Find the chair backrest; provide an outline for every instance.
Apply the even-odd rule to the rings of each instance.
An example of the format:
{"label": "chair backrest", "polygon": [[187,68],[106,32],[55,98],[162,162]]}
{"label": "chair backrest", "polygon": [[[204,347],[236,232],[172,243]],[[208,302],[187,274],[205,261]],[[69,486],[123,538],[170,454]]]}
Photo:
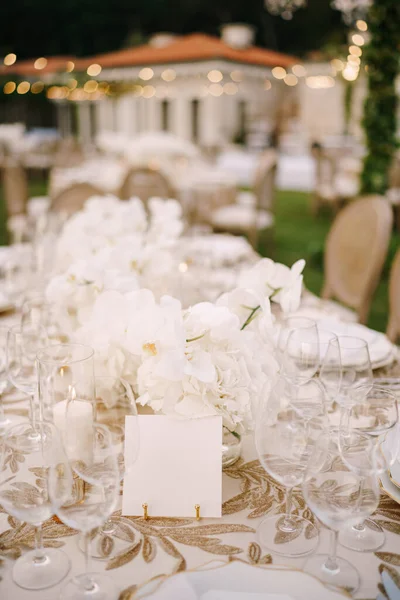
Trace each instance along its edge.
{"label": "chair backrest", "polygon": [[366,196],[353,202],[342,210],[335,219],[327,237],[325,249],[325,286],[322,294],[324,298],[335,297],[340,301],[356,310],[360,322],[365,323],[367,319],[371,300],[378,283],[387,253],[392,229],[393,219],[392,208],[383,196]]}
{"label": "chair backrest", "polygon": [[273,213],[274,205],[275,190],[277,167],[277,153],[275,149],[268,149],[262,153],[256,171],[254,183],[254,192],[256,196],[258,209],[268,210]]}
{"label": "chair backrest", "polygon": [[311,153],[315,160],[315,171],[316,179],[315,183],[317,188],[322,185],[333,184],[337,168],[337,157],[334,153],[329,151],[318,145],[318,146],[313,147]]}
{"label": "chair backrest", "polygon": [[394,157],[392,163],[389,174],[389,183],[391,188],[400,188],[400,152],[397,152]]}
{"label": "chair backrest", "polygon": [[66,138],[58,142],[54,158],[54,167],[64,168],[80,166],[84,162],[85,156],[82,148],[79,142],[73,138]]}
{"label": "chair backrest", "polygon": [[3,187],[8,216],[10,217],[18,214],[25,213],[28,196],[28,180],[26,171],[22,165],[10,158],[7,158],[3,170]]}
{"label": "chair backrest", "polygon": [[396,254],[391,267],[389,283],[389,319],[386,334],[392,342],[396,342],[400,334],[400,248]]}
{"label": "chair backrest", "polygon": [[156,170],[146,167],[134,167],[129,170],[119,191],[119,197],[124,200],[136,196],[146,203],[150,197],[173,198],[177,197],[175,191],[166,176],[158,170]]}
{"label": "chair backrest", "polygon": [[60,192],[52,198],[51,203],[50,210],[57,212],[62,212],[70,215],[82,209],[87,199],[93,196],[101,196],[106,195],[105,192],[88,183],[83,182],[71,185]]}

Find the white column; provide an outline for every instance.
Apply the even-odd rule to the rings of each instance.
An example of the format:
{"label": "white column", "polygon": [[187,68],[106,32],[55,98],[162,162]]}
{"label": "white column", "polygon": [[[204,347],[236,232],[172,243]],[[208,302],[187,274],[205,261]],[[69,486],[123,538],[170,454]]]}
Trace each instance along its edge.
{"label": "white column", "polygon": [[173,104],[171,108],[173,116],[173,130],[176,135],[189,140],[191,139],[190,103],[190,99],[184,95],[178,95],[174,100]]}
{"label": "white column", "polygon": [[96,112],[97,128],[99,133],[103,131],[108,131],[112,129],[112,125],[110,121],[109,99],[100,99],[96,104]]}
{"label": "white column", "polygon": [[84,102],[78,105],[78,119],[79,133],[79,137],[81,141],[84,145],[90,145],[91,141],[90,115],[89,102]]}
{"label": "white column", "polygon": [[201,144],[207,147],[219,145],[220,143],[220,103],[221,97],[215,97],[210,94],[203,98],[202,99],[202,107],[200,119],[200,136]]}

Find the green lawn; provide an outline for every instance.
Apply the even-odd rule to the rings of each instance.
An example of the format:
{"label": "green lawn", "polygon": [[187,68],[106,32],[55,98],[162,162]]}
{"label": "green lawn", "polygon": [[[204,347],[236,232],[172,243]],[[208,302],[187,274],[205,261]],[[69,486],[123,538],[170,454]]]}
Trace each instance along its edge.
{"label": "green lawn", "polygon": [[[310,213],[309,195],[301,192],[281,191],[277,194],[276,211],[276,228],[273,246],[266,234],[261,240],[259,250],[262,255],[271,255],[275,260],[290,265],[301,257],[308,261],[305,270],[305,285],[313,292],[319,295],[323,282],[323,257],[324,241],[332,220],[332,215],[328,212],[322,213],[315,219]],[[386,330],[388,311],[387,291],[390,265],[396,250],[400,244],[400,238],[397,234],[393,234],[388,257],[380,284],[375,294],[369,320],[369,326],[382,331]],[[6,243],[5,210],[1,187],[0,188],[0,244]],[[30,187],[30,195],[41,195],[46,193],[46,185],[40,181],[33,181]]]}

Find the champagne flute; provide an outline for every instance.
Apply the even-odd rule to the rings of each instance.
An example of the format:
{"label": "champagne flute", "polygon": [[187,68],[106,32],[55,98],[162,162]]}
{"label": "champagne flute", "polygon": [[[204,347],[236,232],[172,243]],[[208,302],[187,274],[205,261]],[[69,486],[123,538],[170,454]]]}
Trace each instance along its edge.
{"label": "champagne flute", "polygon": [[66,576],[70,568],[70,562],[65,553],[55,548],[43,548],[42,524],[53,516],[53,506],[50,501],[47,480],[47,473],[51,465],[62,463],[65,459],[59,433],[53,424],[37,422],[33,432],[30,423],[21,423],[10,428],[5,437],[0,462],[0,503],[8,514],[35,527],[35,549],[26,553],[15,562],[13,569],[13,581],[21,587],[30,590],[39,590],[54,586]]}
{"label": "champagne flute", "polygon": [[373,467],[376,456],[374,446],[368,438],[364,439],[362,444],[353,446],[353,456],[358,464],[358,469],[351,468],[342,458],[339,447],[337,430],[332,430],[328,437],[329,445],[328,452],[333,458],[327,468],[320,469],[322,462],[326,466],[327,446],[327,438],[326,434],[318,441],[310,458],[302,485],[303,495],[309,507],[317,517],[332,533],[331,551],[326,555],[317,554],[307,560],[304,570],[331,586],[344,588],[352,594],[358,589],[360,579],[358,571],[351,563],[337,556],[338,533],[346,527],[357,523],[376,509],[379,503],[379,487],[376,472]]}
{"label": "champagne flute", "polygon": [[301,484],[315,441],[327,427],[327,420],[323,413],[324,403],[313,400],[303,398],[304,402],[299,402],[299,386],[296,386],[281,378],[259,411],[255,433],[255,439],[258,456],[263,467],[287,492],[285,513],[265,518],[258,527],[258,538],[262,546],[282,556],[299,557],[313,552],[318,544],[318,530],[309,520],[292,513],[292,500],[293,488]]}
{"label": "champagne flute", "polygon": [[[61,591],[60,600],[118,600],[119,592],[112,578],[100,573],[92,573],[90,567],[90,543],[92,532],[103,525],[116,508],[119,494],[120,474],[116,458],[112,450],[112,443],[108,429],[92,421],[87,414],[85,429],[81,430],[80,440],[77,440],[71,429],[69,407],[67,407],[65,417],[66,423],[64,439],[65,439],[66,461],[62,464],[58,464],[49,470],[49,494],[54,505],[56,514],[64,523],[83,534],[85,551],[85,573],[70,580]],[[74,419],[72,414],[72,424]]]}

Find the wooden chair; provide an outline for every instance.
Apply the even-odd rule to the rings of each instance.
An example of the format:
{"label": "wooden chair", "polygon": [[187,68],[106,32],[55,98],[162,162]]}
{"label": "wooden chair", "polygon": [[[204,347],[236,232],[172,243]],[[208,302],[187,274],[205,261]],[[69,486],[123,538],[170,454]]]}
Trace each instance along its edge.
{"label": "wooden chair", "polygon": [[379,280],[386,256],[392,230],[393,216],[391,206],[383,196],[366,196],[353,202],[342,210],[336,218],[329,232],[325,247],[325,282],[322,294],[323,299],[335,298],[356,311],[359,322],[363,323],[367,321],[371,301]]}
{"label": "wooden chair", "polygon": [[10,157],[8,157],[3,168],[3,184],[4,194],[7,210],[8,218],[18,214],[22,214],[26,212],[26,206],[28,198],[28,179],[26,171],[22,165],[14,159]]}
{"label": "wooden chair", "polygon": [[257,169],[253,186],[253,192],[249,194],[248,192],[238,194],[235,203],[216,209],[211,216],[211,223],[215,231],[232,233],[242,235],[247,235],[251,244],[256,248],[260,231],[273,228],[274,222],[273,212],[274,208],[275,185],[277,166],[277,154],[275,150],[269,148],[261,156]]}
{"label": "wooden chair", "polygon": [[395,343],[398,339],[400,335],[400,248],[396,254],[391,267],[389,283],[389,319],[386,334],[391,341]]}
{"label": "wooden chair", "polygon": [[172,198],[176,198],[176,192],[168,179],[161,171],[145,167],[134,167],[129,170],[119,191],[119,197],[124,200],[136,196],[146,203],[150,197]]}
{"label": "wooden chair", "polygon": [[81,183],[74,184],[63,190],[53,197],[51,202],[50,210],[56,212],[62,212],[68,215],[70,215],[82,209],[86,200],[93,196],[106,196],[105,192],[88,183],[83,182]]}

